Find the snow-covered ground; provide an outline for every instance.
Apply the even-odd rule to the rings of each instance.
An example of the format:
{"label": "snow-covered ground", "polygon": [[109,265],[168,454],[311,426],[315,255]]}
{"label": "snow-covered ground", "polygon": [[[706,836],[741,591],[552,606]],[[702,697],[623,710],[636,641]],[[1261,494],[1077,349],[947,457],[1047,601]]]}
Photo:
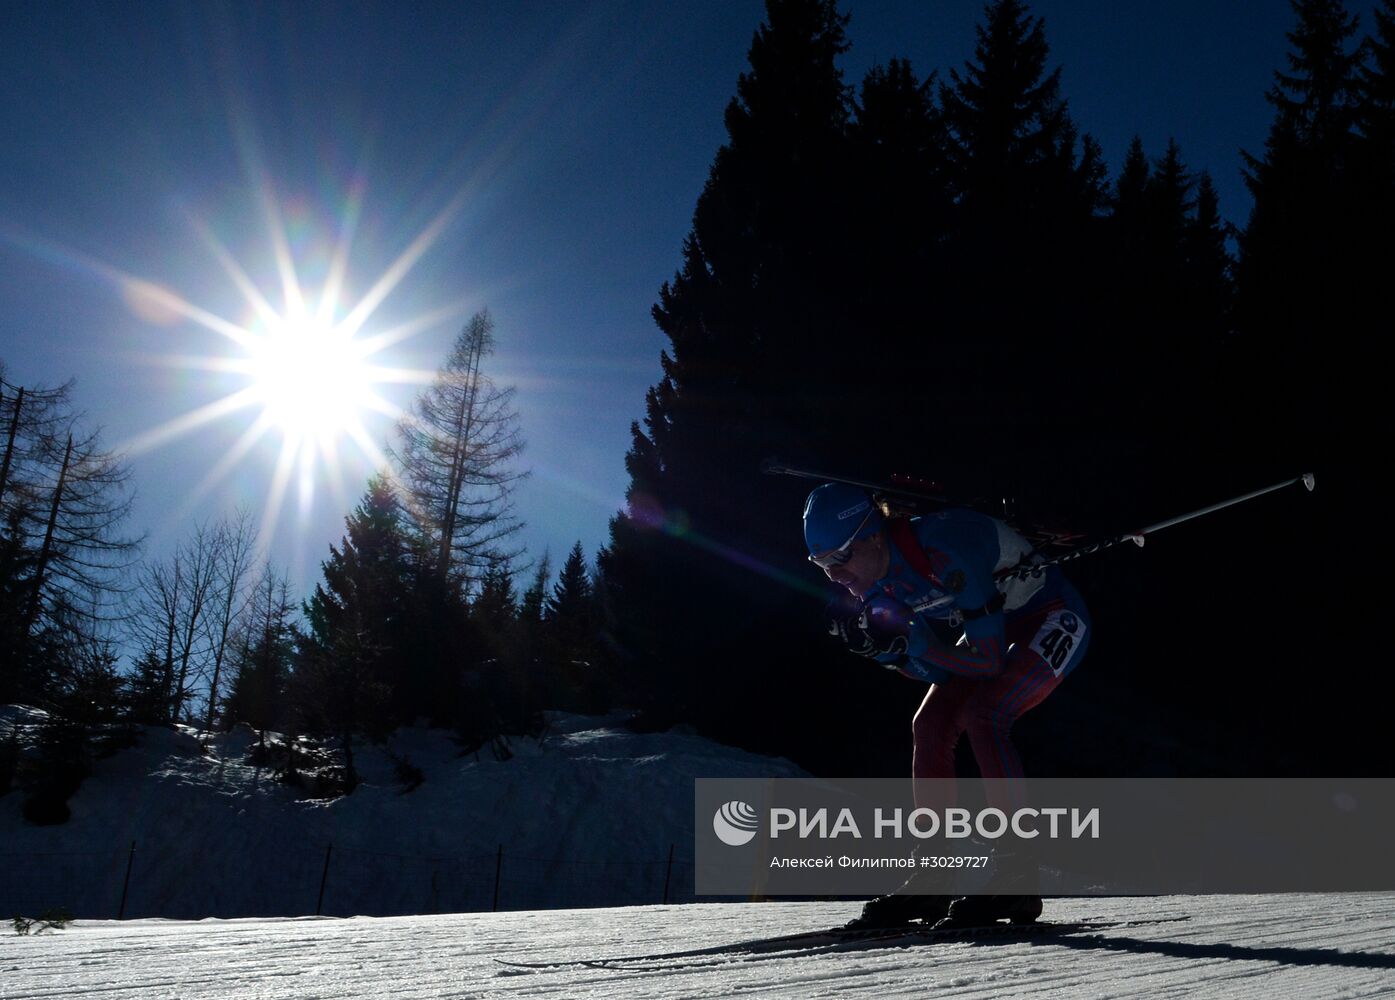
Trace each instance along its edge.
{"label": "snow-covered ground", "polygon": [[[635,734],[614,719],[555,717],[545,741],[513,740],[513,758],[461,757],[446,733],[401,730],[387,746],[358,753],[365,784],[348,798],[309,800],[252,765],[247,731],[214,737],[206,748],[188,731],[150,730],[141,745],[103,760],[71,801],[72,819],[61,826],[35,827],[22,820],[20,792],[0,799],[0,918],[64,905],[80,917],[69,929],[21,938],[0,925],[0,1000],[43,997],[272,998],[587,996],[636,997],[1043,996],[1395,997],[1395,894],[1052,900],[1046,916],[1055,921],[1136,921],[1131,924],[993,942],[848,942],[812,951],[706,955],[663,967],[513,969],[494,960],[545,961],[678,951],[841,924],[860,904],[787,902],[608,907],[617,897],[656,902],[662,895],[669,846],[676,848],[670,899],[691,898],[693,778],[803,776],[790,762],[743,753],[685,732]],[[191,921],[101,919],[115,914],[132,841],[136,843],[127,917],[242,917]],[[294,918],[315,909],[328,845],[334,845],[323,911],[348,917]],[[404,791],[395,766],[404,758],[423,773],[421,785]],[[501,843],[500,912],[490,912]],[[0,713],[27,726],[33,712],[11,708]],[[430,916],[347,916],[477,910]]]}
{"label": "snow-covered ground", "polygon": [[1047,916],[1053,920],[1148,919],[1186,915],[1188,919],[1010,941],[919,944],[854,943],[813,954],[771,953],[694,958],[665,969],[565,967],[533,970],[506,967],[493,960],[538,961],[681,950],[831,925],[847,918],[858,907],[851,903],[709,904],[388,918],[87,922],[40,936],[0,936],[0,998],[86,997],[197,1000],[201,998],[486,998],[558,996],[685,998],[742,996],[815,997],[1175,997],[1342,998],[1395,996],[1395,895],[1293,896],[1049,900]]}

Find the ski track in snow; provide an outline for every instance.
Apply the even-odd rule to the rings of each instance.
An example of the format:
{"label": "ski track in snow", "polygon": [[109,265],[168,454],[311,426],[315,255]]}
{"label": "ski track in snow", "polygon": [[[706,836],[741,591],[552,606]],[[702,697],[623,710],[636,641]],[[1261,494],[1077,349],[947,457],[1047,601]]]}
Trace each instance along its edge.
{"label": "ski track in snow", "polygon": [[764,954],[697,956],[663,969],[565,967],[544,969],[507,968],[492,960],[548,961],[684,950],[834,925],[858,911],[857,903],[711,904],[380,918],[82,921],[59,933],[0,936],[0,1000],[34,1000],[38,998],[340,1000],[348,998],[490,998],[599,996],[620,998],[799,997],[1109,998],[1113,997],[1336,998],[1395,997],[1395,894],[1049,899],[1046,916],[1054,920],[1143,920],[1187,914],[1189,920],[1002,941],[860,943],[812,955]]}

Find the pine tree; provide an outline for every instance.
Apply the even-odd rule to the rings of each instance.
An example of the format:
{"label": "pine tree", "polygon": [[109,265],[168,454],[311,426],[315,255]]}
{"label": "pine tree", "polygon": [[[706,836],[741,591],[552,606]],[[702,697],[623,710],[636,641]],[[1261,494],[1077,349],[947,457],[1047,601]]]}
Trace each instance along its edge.
{"label": "pine tree", "polygon": [[[697,204],[680,271],[661,291],[653,316],[672,344],[663,357],[664,379],[649,398],[649,431],[665,440],[659,467],[641,471],[654,480],[638,486],[665,505],[673,502],[701,521],[740,514],[725,491],[711,488],[728,476],[731,462],[717,457],[735,445],[758,456],[768,440],[785,438],[806,415],[809,365],[818,362],[816,344],[834,340],[848,309],[831,289],[843,280],[847,218],[836,214],[846,182],[848,95],[834,60],[845,50],[844,19],[827,0],[773,0],[750,48],[751,71],[742,74],[725,116],[729,140],[716,154],[709,180]],[[636,455],[646,454],[655,440],[636,440]]]}
{"label": "pine tree", "polygon": [[1376,289],[1384,285],[1395,266],[1395,250],[1391,249],[1390,232],[1395,226],[1395,0],[1386,0],[1374,10],[1375,32],[1364,40],[1365,60],[1358,70],[1358,98],[1356,120],[1359,135],[1353,152],[1352,201],[1363,208],[1357,240],[1366,246],[1367,252],[1358,259],[1359,271],[1355,284],[1362,289]]}
{"label": "pine tree", "polygon": [[1147,224],[1147,188],[1150,170],[1141,137],[1135,135],[1130,143],[1118,178],[1115,184],[1111,207],[1112,227],[1115,231],[1118,249],[1130,258],[1131,265],[1136,265],[1143,254]]}
{"label": "pine tree", "polygon": [[1184,253],[1191,295],[1195,297],[1199,336],[1205,340],[1204,356],[1214,359],[1223,339],[1231,330],[1233,298],[1232,274],[1234,261],[1227,247],[1228,226],[1220,215],[1218,194],[1208,172],[1202,171],[1197,178],[1195,208],[1184,235]]}
{"label": "pine tree", "polygon": [[864,249],[855,234],[864,230],[848,189],[856,177],[847,133],[851,101],[836,60],[846,49],[845,18],[830,0],[770,0],[726,115],[727,141],[717,152],[695,211],[677,275],[663,286],[653,316],[670,343],[661,356],[664,376],[647,394],[644,427],[635,426],[626,465],[631,477],[626,514],[616,519],[602,569],[615,602],[620,672],[646,689],[633,697],[658,714],[710,717],[724,725],[739,725],[739,713],[761,714],[759,702],[722,707],[718,693],[739,669],[728,648],[743,641],[744,622],[724,635],[693,629],[694,610],[722,599],[761,608],[806,599],[799,590],[772,589],[752,567],[789,559],[786,511],[797,503],[787,485],[754,479],[750,472],[766,454],[830,446],[842,419],[828,399],[838,392],[855,397],[870,386],[848,378],[847,345],[848,332],[863,329],[862,296],[855,278]]}
{"label": "pine tree", "polygon": [[581,543],[577,541],[564,563],[552,592],[545,605],[544,620],[558,643],[568,655],[584,659],[594,638],[594,593]]}
{"label": "pine tree", "polygon": [[[308,636],[298,650],[291,685],[291,700],[300,727],[308,735],[337,738],[344,762],[344,789],[350,795],[359,783],[353,748],[360,739],[383,740],[391,728],[387,717],[391,691],[388,685],[379,679],[385,652],[362,621],[360,607],[350,604],[334,629],[323,638]],[[312,630],[316,620],[311,616]]]}
{"label": "pine tree", "polygon": [[1153,218],[1154,239],[1157,245],[1155,255],[1171,270],[1179,267],[1184,255],[1184,237],[1188,218],[1195,206],[1195,200],[1192,196],[1196,181],[1182,160],[1180,148],[1174,139],[1170,138],[1164,155],[1155,164],[1146,192]]}
{"label": "pine tree", "polygon": [[346,521],[347,534],[322,565],[323,578],[304,608],[309,633],[302,644],[300,658],[307,682],[300,692],[306,720],[320,730],[342,735],[360,732],[380,733],[390,728],[390,719],[401,716],[409,666],[402,658],[415,565],[397,497],[385,475],[372,478],[364,497]]}
{"label": "pine tree", "polygon": [[1367,37],[1364,45],[1366,58],[1357,70],[1359,100],[1356,112],[1357,124],[1362,137],[1368,144],[1368,154],[1386,167],[1385,179],[1389,182],[1395,162],[1395,0],[1383,0],[1373,12],[1376,33]]}
{"label": "pine tree", "polygon": [[1157,359],[1168,346],[1158,340],[1176,333],[1180,321],[1174,313],[1181,308],[1179,298],[1185,265],[1185,242],[1195,201],[1192,196],[1195,181],[1182,159],[1180,147],[1170,138],[1164,155],[1149,166],[1140,138],[1133,138],[1116,184],[1109,224],[1115,273],[1109,284],[1124,307],[1136,309],[1136,314],[1118,319],[1143,345],[1141,354]]}
{"label": "pine tree", "polygon": [[1107,200],[1098,143],[1079,134],[1060,91],[1061,68],[1048,69],[1049,52],[1043,19],[1032,17],[1021,0],[993,0],[977,28],[974,55],[939,88],[956,210],[946,263],[946,284],[955,291],[943,306],[945,337],[935,350],[933,370],[944,374],[931,385],[947,415],[975,414],[959,433],[963,453],[974,460],[936,470],[969,488],[1048,493],[1060,472],[1037,444],[1043,437],[1075,437],[1077,425],[1099,423],[1092,394],[1112,377],[1108,369],[1117,352],[1093,334],[1102,324],[1095,294],[1100,264],[1096,216]]}
{"label": "pine tree", "polygon": [[605,708],[599,659],[597,603],[593,584],[588,572],[583,549],[579,540],[568,555],[545,606],[543,623],[549,660],[554,678],[554,697],[561,707],[573,710],[596,712]]}
{"label": "pine tree", "polygon": [[1097,146],[1086,145],[1083,158],[1076,149],[1079,136],[1060,94],[1060,67],[1046,72],[1049,51],[1042,18],[1033,19],[1021,0],[995,0],[985,8],[984,23],[976,28],[977,42],[973,60],[965,63],[964,72],[950,70],[950,83],[941,85],[940,98],[951,139],[949,150],[956,190],[968,225],[982,228],[989,237],[1073,221],[1096,211],[1101,199]]}
{"label": "pine tree", "polygon": [[[1246,182],[1256,202],[1241,241],[1241,293],[1253,302],[1281,299],[1284,286],[1297,277],[1330,279],[1336,275],[1320,263],[1339,251],[1341,240],[1340,187],[1351,146],[1358,55],[1347,43],[1356,30],[1356,19],[1348,14],[1341,0],[1292,0],[1299,24],[1287,36],[1293,48],[1288,55],[1290,73],[1275,72],[1275,82],[1265,96],[1276,110],[1262,158],[1245,152]],[[1246,305],[1251,325],[1287,312],[1285,304],[1274,300],[1271,308]],[[1328,298],[1334,290],[1325,279],[1317,290],[1320,298]],[[1312,308],[1302,310],[1307,320]]]}
{"label": "pine tree", "polygon": [[543,556],[536,565],[529,587],[525,590],[520,605],[518,617],[521,628],[535,632],[541,629],[544,617],[547,593],[551,578],[550,555],[545,551]]}
{"label": "pine tree", "polygon": [[494,351],[493,323],[487,311],[480,311],[465,325],[432,385],[419,396],[413,414],[400,423],[401,447],[395,454],[410,492],[411,513],[430,542],[430,554],[439,575],[459,581],[467,590],[491,562],[517,554],[505,549],[521,525],[512,515],[510,488],[521,476],[510,463],[523,450],[513,403],[514,389],[498,387],[485,371],[485,361]]}
{"label": "pine tree", "polygon": [[489,656],[501,660],[507,657],[514,642],[519,614],[519,600],[514,588],[512,569],[506,561],[497,561],[488,567],[481,578],[479,592],[470,607],[471,616],[483,638],[485,650]]}
{"label": "pine tree", "polygon": [[[1235,427],[1230,465],[1252,480],[1301,463],[1328,485],[1307,530],[1306,572],[1329,583],[1316,592],[1307,613],[1312,621],[1339,620],[1345,609],[1367,598],[1370,567],[1388,563],[1390,544],[1379,532],[1362,545],[1349,546],[1349,515],[1367,501],[1372,454],[1389,435],[1391,423],[1385,399],[1382,315],[1388,313],[1388,277],[1393,265],[1387,229],[1373,230],[1374,190],[1361,181],[1359,48],[1351,43],[1358,25],[1341,0],[1296,0],[1286,72],[1278,72],[1267,97],[1274,110],[1262,157],[1246,154],[1246,180],[1255,202],[1239,241],[1235,305],[1236,345],[1224,376],[1235,401],[1229,424]],[[1280,513],[1259,512],[1255,537],[1280,537],[1290,526]]]}
{"label": "pine tree", "polygon": [[1286,36],[1295,49],[1288,54],[1290,73],[1277,71],[1267,98],[1277,111],[1277,125],[1292,132],[1303,145],[1326,154],[1333,168],[1350,142],[1350,131],[1354,123],[1356,78],[1362,53],[1348,43],[1357,30],[1358,19],[1348,12],[1342,0],[1290,0],[1299,22]]}
{"label": "pine tree", "polygon": [[514,587],[512,567],[500,561],[491,566],[481,579],[480,591],[470,606],[470,618],[479,642],[477,673],[480,677],[480,687],[497,721],[493,731],[508,733],[536,733],[541,727],[531,652],[541,627],[542,589],[530,593],[529,630],[523,627],[520,599]]}
{"label": "pine tree", "polygon": [[875,65],[863,79],[849,132],[855,166],[854,180],[845,195],[855,206],[854,217],[864,228],[853,237],[864,250],[859,271],[849,282],[849,292],[860,292],[866,326],[889,329],[891,344],[906,349],[924,334],[922,315],[909,322],[905,301],[908,288],[933,290],[940,267],[936,252],[951,223],[953,209],[943,120],[935,100],[936,75],[920,82],[907,60],[893,59],[885,66]]}
{"label": "pine tree", "polygon": [[[341,649],[387,699],[372,726],[378,730],[424,718],[447,726],[455,714],[476,709],[461,702],[461,670],[475,657],[479,644],[471,629],[466,605],[456,580],[442,578],[433,559],[423,557],[419,538],[411,532],[396,492],[386,474],[372,478],[364,498],[346,522],[347,534],[340,549],[331,548],[331,558],[322,564],[324,578],[306,607],[311,649],[322,659],[333,649]],[[360,699],[351,703],[361,708],[367,703]]]}
{"label": "pine tree", "polygon": [[147,649],[137,658],[133,671],[127,679],[122,698],[126,706],[130,722],[137,725],[166,725],[170,722],[168,692],[172,685],[168,661],[157,649]]}
{"label": "pine tree", "polygon": [[521,598],[516,623],[515,642],[520,688],[520,699],[525,715],[531,715],[549,706],[543,704],[548,692],[548,671],[544,624],[547,596],[551,582],[551,559],[546,551],[536,565],[531,579]]}
{"label": "pine tree", "polygon": [[[1322,441],[1351,420],[1324,407],[1316,414],[1300,401],[1315,394],[1336,399],[1354,395],[1337,387],[1353,360],[1351,351],[1361,352],[1361,318],[1371,297],[1361,281],[1360,219],[1370,206],[1354,203],[1349,188],[1359,52],[1349,42],[1358,25],[1340,0],[1293,0],[1297,23],[1288,36],[1292,48],[1288,56],[1289,72],[1278,72],[1266,97],[1275,110],[1262,158],[1246,153],[1246,182],[1254,198],[1253,211],[1241,236],[1237,278],[1237,324],[1248,352],[1239,360],[1256,400],[1279,400],[1278,406],[1266,404],[1246,432],[1247,450],[1263,465],[1268,455],[1317,454]],[[1316,337],[1322,340],[1321,352],[1309,350]]]}

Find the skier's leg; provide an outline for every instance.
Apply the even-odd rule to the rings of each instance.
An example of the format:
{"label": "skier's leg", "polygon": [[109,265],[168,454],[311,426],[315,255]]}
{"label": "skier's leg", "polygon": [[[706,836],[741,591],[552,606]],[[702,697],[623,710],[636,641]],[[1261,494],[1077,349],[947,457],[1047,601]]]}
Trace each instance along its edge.
{"label": "skier's leg", "polygon": [[[954,803],[954,749],[963,730],[961,709],[975,682],[952,678],[949,682],[932,685],[913,719],[913,779],[913,787],[916,806],[942,810]],[[867,929],[898,925],[917,919],[933,924],[948,913],[951,892],[949,870],[941,868],[917,868],[896,891],[868,900],[859,916],[845,925],[851,929]]]}
{"label": "skier's leg", "polygon": [[1002,674],[978,684],[961,711],[980,773],[985,779],[1009,779],[989,784],[989,804],[1007,811],[1022,806],[1020,779],[1025,775],[1021,759],[1011,739],[1011,729],[1016,720],[1046,699],[1071,669],[1084,657],[1091,629],[1088,614],[1078,592],[1061,577],[1017,613],[1009,615],[1005,630],[1010,649]]}
{"label": "skier's leg", "polygon": [[979,682],[960,678],[952,678],[945,682],[932,685],[912,720],[914,799],[917,807],[940,811],[954,804],[954,750],[964,729],[963,708]]}
{"label": "skier's leg", "polygon": [[1020,756],[1011,738],[1011,728],[1017,719],[1044,700],[1061,681],[1038,654],[1018,643],[1008,655],[1004,670],[997,678],[982,683],[964,710],[966,727],[981,777],[994,780],[988,787],[989,804],[1008,811],[1021,805],[1020,781],[1025,774]]}
{"label": "skier's leg", "polygon": [[[989,804],[1009,814],[1026,804],[1023,765],[1010,735],[1013,722],[1046,698],[1084,654],[1090,628],[1083,603],[1072,588],[1067,592],[1056,591],[1032,602],[1007,623],[1007,638],[1012,645],[1002,675],[979,685],[963,709],[967,731],[982,776],[989,780],[986,791]],[[942,926],[971,926],[1008,918],[1014,922],[1032,922],[1042,911],[1035,858],[1026,849],[1004,847],[994,852],[995,874],[986,893],[954,900]]]}

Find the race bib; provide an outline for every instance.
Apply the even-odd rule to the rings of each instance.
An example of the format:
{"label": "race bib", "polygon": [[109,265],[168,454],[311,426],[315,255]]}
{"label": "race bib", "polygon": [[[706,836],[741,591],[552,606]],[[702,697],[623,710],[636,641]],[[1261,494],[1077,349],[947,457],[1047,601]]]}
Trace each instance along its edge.
{"label": "race bib", "polygon": [[1030,643],[1029,648],[1039,654],[1052,668],[1054,675],[1061,676],[1068,668],[1076,651],[1082,647],[1086,630],[1085,622],[1075,613],[1067,609],[1051,611]]}

